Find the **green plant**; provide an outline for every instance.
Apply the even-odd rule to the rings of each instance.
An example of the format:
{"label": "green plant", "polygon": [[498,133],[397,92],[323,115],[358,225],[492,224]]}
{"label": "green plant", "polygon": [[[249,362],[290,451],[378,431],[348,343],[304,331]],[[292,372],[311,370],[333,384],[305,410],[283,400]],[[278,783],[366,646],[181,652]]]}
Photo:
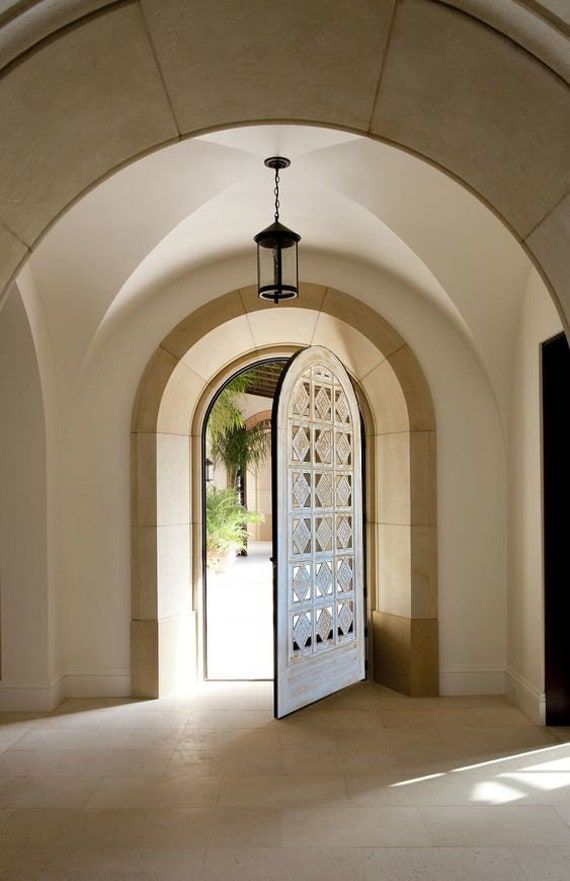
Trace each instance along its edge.
{"label": "green plant", "polygon": [[230,430],[244,427],[244,419],[237,403],[239,396],[246,393],[251,384],[256,382],[259,372],[256,366],[234,377],[220,392],[211,410],[208,423],[208,430],[212,443],[221,435]]}
{"label": "green plant", "polygon": [[268,456],[271,444],[270,435],[265,426],[258,425],[248,430],[244,425],[230,428],[217,436],[211,443],[211,450],[212,458],[216,461],[222,461],[226,467],[229,485],[235,485],[238,472],[244,475],[248,469],[257,471],[260,465]]}
{"label": "green plant", "polygon": [[222,559],[232,550],[237,551],[246,548],[246,530],[248,524],[258,523],[263,520],[263,515],[257,512],[248,511],[239,503],[237,491],[233,488],[220,490],[209,486],[206,497],[206,539],[208,563],[214,569],[220,565]]}
{"label": "green plant", "polygon": [[242,414],[237,404],[237,398],[246,392],[248,385],[248,373],[242,373],[237,376],[226,385],[218,396],[211,410],[208,422],[208,430],[212,444],[219,437],[229,430],[243,427],[244,423]]}

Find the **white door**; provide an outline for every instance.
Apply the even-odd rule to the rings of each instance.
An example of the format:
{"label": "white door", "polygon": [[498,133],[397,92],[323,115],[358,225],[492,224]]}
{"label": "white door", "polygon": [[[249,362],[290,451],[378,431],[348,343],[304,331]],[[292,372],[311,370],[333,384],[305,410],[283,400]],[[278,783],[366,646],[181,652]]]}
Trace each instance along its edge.
{"label": "white door", "polygon": [[275,700],[275,717],[280,718],[365,677],[362,479],[360,417],[356,397],[346,370],[334,354],[317,345],[299,352],[286,368],[273,410],[274,446]]}

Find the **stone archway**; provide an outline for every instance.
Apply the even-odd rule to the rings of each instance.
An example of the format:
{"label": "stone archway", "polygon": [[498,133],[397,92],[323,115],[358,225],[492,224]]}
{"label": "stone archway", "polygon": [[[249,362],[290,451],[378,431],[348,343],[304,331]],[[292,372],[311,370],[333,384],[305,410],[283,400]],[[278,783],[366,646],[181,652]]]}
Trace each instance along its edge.
{"label": "stone archway", "polygon": [[[503,220],[528,253],[547,283],[564,321],[570,311],[568,228],[570,131],[567,82],[567,49],[561,22],[536,15],[507,0],[496,11],[477,0],[381,0],[375,3],[313,1],[310,18],[303,0],[289,3],[285,30],[279,4],[218,2],[218,14],[211,4],[185,4],[179,0],[85,0],[74,9],[64,0],[8,5],[0,35],[0,111],[3,122],[0,163],[6,183],[0,199],[0,289],[6,288],[45,232],[72,203],[110,173],[150,151],[209,130],[246,124],[289,122],[337,127],[390,143],[436,165],[473,192]],[[279,103],[267,82],[268,69],[280,84]],[[273,36],[279,32],[282,50],[275,57]]]}
{"label": "stone archway", "polygon": [[192,664],[201,594],[201,429],[207,406],[222,382],[238,369],[262,357],[289,355],[301,346],[316,342],[330,347],[343,361],[359,387],[367,440],[367,514],[369,603],[374,652],[374,676],[381,682],[409,694],[435,694],[438,688],[436,499],[435,478],[435,420],[431,396],[423,371],[409,346],[381,316],[345,293],[312,285],[303,285],[301,300],[277,309],[257,299],[254,287],[229,293],[194,311],[164,338],[145,370],[134,407],[132,427],[132,669],[134,694],[155,697],[177,689]]}

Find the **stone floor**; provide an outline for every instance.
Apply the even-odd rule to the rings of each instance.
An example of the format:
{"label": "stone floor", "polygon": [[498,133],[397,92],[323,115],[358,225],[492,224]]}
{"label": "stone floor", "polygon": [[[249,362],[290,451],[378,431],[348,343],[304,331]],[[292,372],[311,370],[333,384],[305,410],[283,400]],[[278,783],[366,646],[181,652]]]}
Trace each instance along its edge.
{"label": "stone floor", "polygon": [[185,699],[142,702],[69,700],[49,715],[0,714],[0,880],[5,881],[123,881],[286,881],[420,881],[567,881],[570,877],[570,742],[570,730],[536,728],[499,697],[409,699],[368,683],[358,685],[279,722],[272,720],[269,683],[209,683]]}

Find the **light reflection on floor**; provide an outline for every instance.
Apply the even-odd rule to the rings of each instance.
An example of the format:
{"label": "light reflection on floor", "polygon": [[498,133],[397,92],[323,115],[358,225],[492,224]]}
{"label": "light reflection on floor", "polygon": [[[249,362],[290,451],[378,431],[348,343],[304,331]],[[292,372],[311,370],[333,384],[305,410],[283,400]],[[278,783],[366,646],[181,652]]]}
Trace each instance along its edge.
{"label": "light reflection on floor", "polygon": [[302,876],[307,881],[522,881],[567,881],[570,876],[570,746],[568,729],[540,729],[498,697],[410,699],[365,682],[278,722],[271,717],[271,683],[206,683],[185,696],[157,701],[70,700],[50,715],[0,714],[0,881],[90,881],[106,879],[154,881],[256,881],[283,881]]}

